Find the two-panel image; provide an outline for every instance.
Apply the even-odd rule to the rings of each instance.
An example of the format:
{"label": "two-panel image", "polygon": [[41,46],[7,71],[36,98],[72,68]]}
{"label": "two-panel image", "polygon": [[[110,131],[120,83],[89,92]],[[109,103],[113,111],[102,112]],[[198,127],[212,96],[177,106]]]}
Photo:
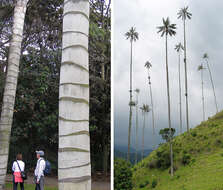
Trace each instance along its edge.
{"label": "two-panel image", "polygon": [[223,71],[222,56],[223,41],[220,36],[223,32],[222,17],[223,2],[215,0],[211,1],[143,0],[0,0],[0,190],[141,190],[223,190],[223,106],[222,95],[223,89],[221,72]]}

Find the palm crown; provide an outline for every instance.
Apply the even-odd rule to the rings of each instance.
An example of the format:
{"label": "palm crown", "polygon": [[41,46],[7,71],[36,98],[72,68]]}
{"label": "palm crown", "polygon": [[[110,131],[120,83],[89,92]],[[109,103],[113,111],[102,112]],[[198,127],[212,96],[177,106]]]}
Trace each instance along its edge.
{"label": "palm crown", "polygon": [[139,36],[138,32],[136,32],[136,28],[132,27],[131,27],[129,31],[125,33],[126,39],[130,39],[131,42],[134,41],[138,40],[138,36]]}
{"label": "palm crown", "polygon": [[175,46],[175,49],[178,53],[180,50],[184,50],[184,48],[182,44],[180,43]]}
{"label": "palm crown", "polygon": [[205,69],[203,66],[204,65],[199,65],[198,67],[198,71]]}
{"label": "palm crown", "polygon": [[175,28],[176,30],[176,24],[170,24],[169,17],[167,17],[166,21],[163,17],[163,26],[156,27],[159,29],[158,33],[162,32],[161,35],[162,38],[164,34],[169,35],[171,36],[176,34]]}
{"label": "palm crown", "polygon": [[149,105],[145,104],[144,103],[142,107],[139,108],[143,111],[141,112],[144,112],[145,113],[150,111]]}
{"label": "palm crown", "polygon": [[186,18],[191,19],[192,14],[189,12],[188,11],[188,5],[187,7],[181,8],[179,12],[177,13],[178,17],[178,19],[181,18],[184,20],[186,20]]}
{"label": "palm crown", "polygon": [[145,66],[148,70],[149,69],[153,66],[152,65],[148,60],[145,64]]}
{"label": "palm crown", "polygon": [[136,88],[138,89],[135,89],[135,92],[138,93],[140,92],[140,89]]}

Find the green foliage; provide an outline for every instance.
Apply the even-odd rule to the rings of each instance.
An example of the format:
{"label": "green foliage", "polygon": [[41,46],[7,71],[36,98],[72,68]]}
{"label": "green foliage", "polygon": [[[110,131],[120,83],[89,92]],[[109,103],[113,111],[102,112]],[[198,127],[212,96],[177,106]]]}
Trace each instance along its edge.
{"label": "green foliage", "polygon": [[157,179],[153,179],[152,182],[152,188],[155,188],[157,185]]}
{"label": "green foliage", "polygon": [[190,163],[191,159],[191,158],[190,154],[183,154],[182,159],[182,164],[186,165]]}
{"label": "green foliage", "polygon": [[159,135],[161,135],[164,141],[165,140],[167,142],[169,142],[173,137],[175,133],[175,128],[170,128],[172,129],[166,128],[162,129],[161,129],[159,133]]}
{"label": "green foliage", "polygon": [[132,188],[132,173],[131,164],[122,159],[116,159],[114,162],[114,189],[117,190],[131,190]]}

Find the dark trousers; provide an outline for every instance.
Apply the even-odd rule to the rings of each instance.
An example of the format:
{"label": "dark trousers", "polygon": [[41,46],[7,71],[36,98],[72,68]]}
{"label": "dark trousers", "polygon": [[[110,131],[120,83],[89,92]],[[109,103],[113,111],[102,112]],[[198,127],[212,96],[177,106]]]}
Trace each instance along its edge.
{"label": "dark trousers", "polygon": [[[17,190],[17,187],[18,183],[15,183],[14,178],[13,176],[13,190]],[[23,190],[24,190],[24,183],[20,183],[20,189]]]}
{"label": "dark trousers", "polygon": [[[36,182],[36,185],[35,190],[44,190],[44,177],[41,177],[38,184]],[[36,179],[35,178],[35,180],[36,180]]]}

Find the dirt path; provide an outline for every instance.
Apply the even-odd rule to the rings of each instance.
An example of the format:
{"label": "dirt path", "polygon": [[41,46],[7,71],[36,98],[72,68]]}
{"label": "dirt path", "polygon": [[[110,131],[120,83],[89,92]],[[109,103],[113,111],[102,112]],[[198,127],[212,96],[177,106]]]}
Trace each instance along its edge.
{"label": "dirt path", "polygon": [[[104,178],[100,177],[93,176],[92,185],[92,190],[108,190],[112,189],[110,187],[110,182],[108,177],[103,179]],[[57,186],[57,178],[55,177],[45,177],[45,184],[48,186],[55,186],[53,187]],[[33,184],[33,178],[32,176],[28,176],[28,179],[24,182],[28,184]],[[12,182],[12,175],[7,175],[7,177],[6,181],[8,182]]]}

